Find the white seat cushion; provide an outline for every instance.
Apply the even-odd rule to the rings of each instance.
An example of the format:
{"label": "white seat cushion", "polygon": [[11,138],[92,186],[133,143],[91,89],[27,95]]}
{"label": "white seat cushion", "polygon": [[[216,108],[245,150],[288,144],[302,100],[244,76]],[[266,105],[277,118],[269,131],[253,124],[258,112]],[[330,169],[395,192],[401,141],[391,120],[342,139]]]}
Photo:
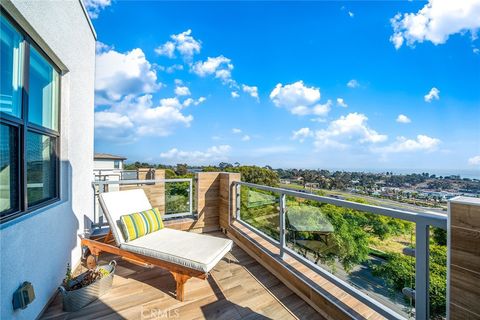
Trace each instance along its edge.
{"label": "white seat cushion", "polygon": [[128,251],[184,266],[192,269],[201,271],[205,273],[209,272],[223,257],[227,253],[231,250],[233,244],[232,240],[205,235],[165,228],[129,242],[120,244],[120,248]]}

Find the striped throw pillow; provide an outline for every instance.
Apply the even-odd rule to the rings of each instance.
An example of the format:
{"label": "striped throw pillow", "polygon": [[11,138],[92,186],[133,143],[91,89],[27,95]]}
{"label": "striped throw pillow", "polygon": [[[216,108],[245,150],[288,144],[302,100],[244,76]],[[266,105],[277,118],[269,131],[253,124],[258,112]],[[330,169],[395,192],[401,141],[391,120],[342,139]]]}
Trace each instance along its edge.
{"label": "striped throw pillow", "polygon": [[121,221],[123,228],[126,241],[130,241],[136,239],[145,235],[159,230],[164,227],[161,214],[157,208],[152,208],[152,209],[137,213],[126,215],[121,216]]}

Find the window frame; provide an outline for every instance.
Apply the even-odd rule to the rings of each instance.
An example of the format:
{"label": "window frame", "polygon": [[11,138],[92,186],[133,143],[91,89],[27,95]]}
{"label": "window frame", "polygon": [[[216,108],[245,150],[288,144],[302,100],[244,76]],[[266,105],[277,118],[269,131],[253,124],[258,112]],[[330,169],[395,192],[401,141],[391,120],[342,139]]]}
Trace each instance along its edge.
{"label": "window frame", "polygon": [[[12,17],[1,5],[0,8],[0,14],[22,35],[23,55],[23,68],[22,73],[23,78],[20,110],[22,114],[18,117],[0,111],[0,123],[4,125],[16,128],[18,135],[18,156],[19,162],[17,167],[18,183],[19,188],[18,193],[18,206],[15,210],[0,217],[0,224],[10,221],[22,216],[27,215],[41,208],[52,204],[60,200],[60,189],[61,171],[60,167],[61,141],[61,102],[62,71],[45,52],[27,33]],[[28,121],[28,99],[30,79],[30,47],[34,47],[37,52],[46,60],[59,75],[57,96],[58,100],[58,111],[57,115],[58,131],[56,131]],[[34,205],[28,206],[27,190],[27,170],[26,147],[27,143],[26,139],[28,131],[47,136],[54,139],[54,146],[53,159],[56,163],[56,170],[55,193],[53,197],[40,203]]]}

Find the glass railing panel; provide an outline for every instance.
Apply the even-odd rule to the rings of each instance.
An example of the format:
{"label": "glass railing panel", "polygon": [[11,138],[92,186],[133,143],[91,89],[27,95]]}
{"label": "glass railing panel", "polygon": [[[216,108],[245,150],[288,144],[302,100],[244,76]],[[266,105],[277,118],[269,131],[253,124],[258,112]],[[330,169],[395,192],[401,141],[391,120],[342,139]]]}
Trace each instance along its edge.
{"label": "glass railing panel", "polygon": [[279,242],[279,195],[273,192],[267,191],[245,186],[240,186],[240,219],[275,240]]}
{"label": "glass railing panel", "polygon": [[154,180],[147,182],[141,180],[133,181],[127,181],[122,180],[112,181],[98,181],[94,183],[95,197],[95,213],[96,219],[95,223],[106,223],[106,219],[99,203],[98,199],[99,193],[139,189],[143,189],[152,207],[157,208],[165,218],[171,218],[185,216],[192,216],[195,209],[194,206],[190,206],[190,201],[193,201],[193,196],[195,188],[192,180],[188,179],[171,179],[169,180]]}
{"label": "glass railing panel", "polygon": [[183,182],[165,182],[165,215],[187,213],[190,211],[190,182],[187,181]]}
{"label": "glass railing panel", "polygon": [[447,290],[446,286],[447,282],[447,231],[439,228],[431,227],[430,230],[430,250],[429,267],[430,271],[429,276],[429,293],[430,315],[430,319],[446,319],[446,294]]}
{"label": "glass railing panel", "polygon": [[404,317],[409,318],[413,317],[413,301],[410,289],[414,288],[415,278],[415,259],[410,248],[414,248],[414,224],[401,220],[377,215],[291,196],[287,196],[286,211],[286,246],[314,264],[318,267],[331,273]]}

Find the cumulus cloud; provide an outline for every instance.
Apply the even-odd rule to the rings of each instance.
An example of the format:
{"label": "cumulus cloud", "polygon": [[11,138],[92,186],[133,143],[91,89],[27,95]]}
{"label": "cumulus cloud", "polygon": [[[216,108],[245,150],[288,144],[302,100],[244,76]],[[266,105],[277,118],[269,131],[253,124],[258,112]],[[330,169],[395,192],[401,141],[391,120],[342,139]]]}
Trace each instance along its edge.
{"label": "cumulus cloud", "polygon": [[158,105],[153,104],[151,95],[145,95],[137,97],[130,95],[118,103],[105,110],[95,112],[95,125],[96,135],[104,139],[109,139],[113,140],[123,138],[134,140],[140,136],[170,136],[177,127],[189,127],[193,120],[193,116],[182,113],[183,104],[176,98],[171,98],[161,99]]}
{"label": "cumulus cloud", "polygon": [[100,12],[107,7],[111,5],[111,0],[84,0],[84,4],[90,18],[94,19],[98,18]]}
{"label": "cumulus cloud", "polygon": [[401,123],[410,123],[411,121],[411,119],[405,115],[401,114],[397,116],[396,122]]}
{"label": "cumulus cloud", "polygon": [[394,153],[413,152],[420,151],[431,152],[436,150],[441,142],[439,139],[430,137],[426,135],[417,135],[416,139],[408,139],[404,137],[397,137],[396,141],[391,144],[387,146],[375,149],[373,150],[383,153]]}
{"label": "cumulus cloud", "polygon": [[161,158],[169,160],[173,162],[187,162],[191,164],[212,164],[210,163],[228,159],[228,155],[231,150],[232,149],[230,145],[221,145],[217,146],[213,146],[204,151],[184,151],[174,148],[160,154]]}
{"label": "cumulus cloud", "polygon": [[350,11],[348,11],[348,13],[349,17],[353,18],[354,17],[354,13]]}
{"label": "cumulus cloud", "polygon": [[480,155],[478,155],[473,157],[472,157],[468,159],[468,164],[474,166],[480,166]]}
{"label": "cumulus cloud", "polygon": [[189,88],[186,86],[177,85],[174,91],[175,95],[180,96],[186,96],[191,95]]}
{"label": "cumulus cloud", "polygon": [[233,128],[232,131],[232,133],[237,134],[243,133],[242,132],[242,130],[238,128]]}
{"label": "cumulus cloud", "polygon": [[215,57],[208,57],[206,61],[199,61],[193,64],[191,68],[192,72],[196,74],[201,77],[205,77],[210,75],[214,75],[217,78],[221,79],[224,84],[230,84],[234,81],[231,78],[231,72],[234,67],[229,58],[228,58],[222,55]]}
{"label": "cumulus cloud", "polygon": [[161,70],[159,71],[164,71],[167,73],[171,74],[175,72],[176,71],[183,70],[184,68],[184,66],[180,64],[172,64],[174,65],[167,66],[157,65],[157,69]]}
{"label": "cumulus cloud", "polygon": [[398,50],[405,42],[409,46],[413,46],[417,42],[421,43],[425,41],[429,41],[436,45],[442,44],[446,42],[450,35],[469,32],[472,38],[476,38],[476,35],[480,27],[480,0],[457,0],[453,1],[437,0],[429,0],[427,4],[416,13],[397,13],[391,20],[391,24],[394,32],[390,40]]}
{"label": "cumulus cloud", "polygon": [[337,98],[337,105],[341,107],[345,107],[344,108],[348,107],[348,106],[345,102],[343,98]]}
{"label": "cumulus cloud", "polygon": [[242,86],[242,90],[258,101],[259,101],[258,88],[257,86],[250,86],[243,84]]}
{"label": "cumulus cloud", "polygon": [[357,80],[353,79],[351,79],[351,80],[347,82],[347,87],[352,88],[356,88],[360,86],[359,82]]}
{"label": "cumulus cloud", "polygon": [[305,86],[302,80],[294,83],[285,85],[278,83],[270,94],[270,98],[276,107],[283,107],[293,114],[298,115],[309,115],[326,116],[329,112],[333,103],[329,100],[324,104],[317,104],[321,97],[321,94],[319,88]]}
{"label": "cumulus cloud", "polygon": [[438,100],[440,99],[439,95],[440,91],[437,88],[433,87],[431,89],[424,97],[425,102],[431,103],[430,102],[433,100]]}
{"label": "cumulus cloud", "polygon": [[380,134],[376,131],[367,125],[368,118],[364,114],[356,113],[351,113],[345,116],[342,116],[338,119],[331,122],[326,129],[322,129],[315,132],[314,143],[318,150],[326,147],[345,148],[347,147],[349,142],[364,143],[379,143],[387,140],[387,135]]}
{"label": "cumulus cloud", "polygon": [[166,42],[155,49],[155,53],[171,58],[175,58],[175,52],[178,52],[184,59],[189,60],[196,54],[200,52],[201,48],[201,41],[195,39],[192,35],[192,30],[188,28],[188,30],[178,34],[170,36],[171,40]]}
{"label": "cumulus cloud", "polygon": [[314,135],[314,131],[307,127],[305,127],[295,131],[294,132],[293,130],[291,139],[293,140],[297,140],[301,143],[303,143],[306,138],[311,137]]}
{"label": "cumulus cloud", "polygon": [[232,91],[231,93],[231,97],[234,98],[239,98],[240,96],[237,91]]}
{"label": "cumulus cloud", "polygon": [[185,99],[182,104],[184,108],[185,107],[190,107],[188,106],[192,105],[196,106],[206,101],[207,100],[206,97],[205,97],[202,96],[197,99],[189,98]]}
{"label": "cumulus cloud", "polygon": [[95,92],[96,105],[109,104],[119,101],[125,96],[130,95],[144,94],[153,93],[161,87],[161,83],[157,83],[157,74],[141,49],[137,48],[127,52],[121,53],[100,43],[97,48],[100,46],[99,52],[96,57]]}

